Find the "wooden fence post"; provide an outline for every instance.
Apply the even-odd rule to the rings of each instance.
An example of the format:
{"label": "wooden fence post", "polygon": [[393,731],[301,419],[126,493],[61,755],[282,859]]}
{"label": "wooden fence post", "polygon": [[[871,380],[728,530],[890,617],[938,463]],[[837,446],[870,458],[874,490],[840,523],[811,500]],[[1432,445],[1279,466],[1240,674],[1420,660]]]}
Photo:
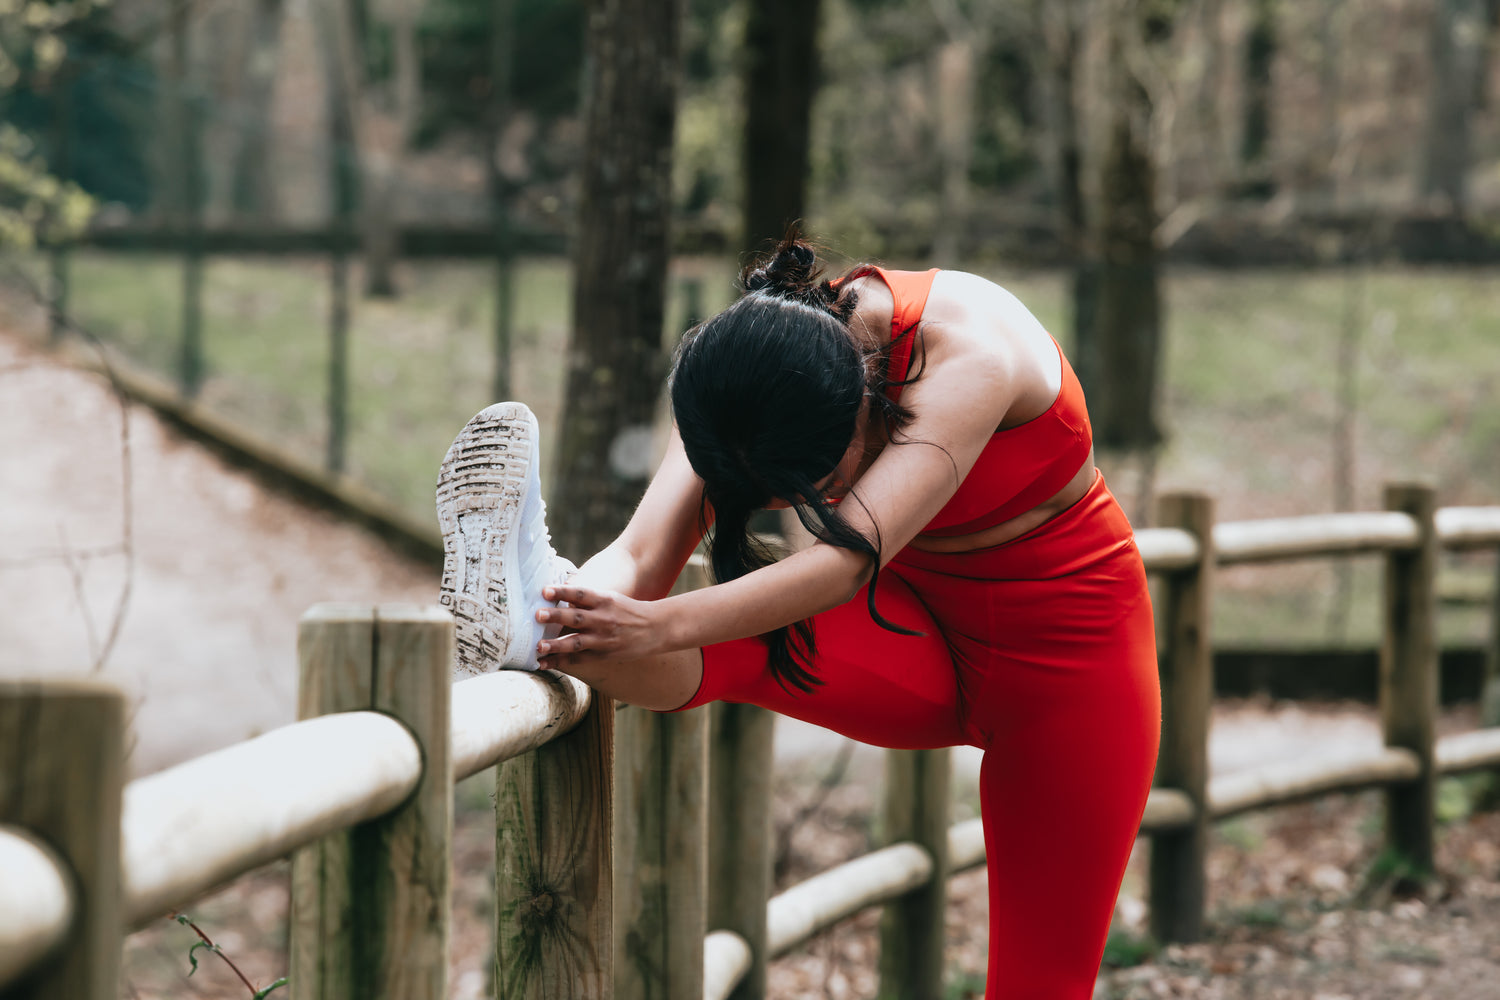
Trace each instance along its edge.
{"label": "wooden fence post", "polygon": [[1485,659],[1485,672],[1481,697],[1480,726],[1500,726],[1500,551],[1497,551],[1490,605],[1489,631]]}
{"label": "wooden fence post", "polygon": [[1206,847],[1209,822],[1207,741],[1213,693],[1213,675],[1210,620],[1215,557],[1213,542],[1214,500],[1202,494],[1180,493],[1159,498],[1158,525],[1182,528],[1197,537],[1200,557],[1195,565],[1166,574],[1157,616],[1165,646],[1159,653],[1163,722],[1161,743],[1154,781],[1155,786],[1181,790],[1192,800],[1195,810],[1193,822],[1187,827],[1156,834],[1151,841],[1149,901],[1151,932],[1161,942],[1194,942],[1202,937],[1206,898]]}
{"label": "wooden fence post", "polygon": [[82,681],[17,682],[0,681],[0,823],[21,827],[47,844],[68,864],[76,888],[74,924],[59,953],[3,991],[7,1000],[117,1000],[122,938],[124,928],[120,867],[121,815],[124,766],[124,699],[116,689]]}
{"label": "wooden fence post", "polygon": [[1431,873],[1434,861],[1434,810],[1437,776],[1434,766],[1438,679],[1435,576],[1439,548],[1435,525],[1436,500],[1434,488],[1419,484],[1387,484],[1384,493],[1385,508],[1410,514],[1418,524],[1419,543],[1414,550],[1388,552],[1385,561],[1383,592],[1383,633],[1380,658],[1380,699],[1385,745],[1412,750],[1422,767],[1417,781],[1387,787],[1387,845],[1419,872]]}
{"label": "wooden fence post", "polygon": [[770,818],[773,771],[774,713],[757,706],[719,702],[711,706],[709,771],[708,925],[711,930],[728,930],[740,935],[751,948],[751,965],[731,995],[731,1000],[761,1000],[765,996],[767,955],[767,905],[772,889],[771,824]]}
{"label": "wooden fence post", "polygon": [[611,1000],[613,988],[612,760],[615,711],[613,700],[594,695],[587,715],[572,732],[531,752],[501,763],[496,786],[497,850],[494,994],[497,1000]]}
{"label": "wooden fence post", "polygon": [[323,604],[310,609],[301,620],[298,645],[300,662],[299,717],[303,719],[341,711],[374,710],[403,722],[420,746],[424,765],[422,777],[409,800],[390,814],[299,849],[293,856],[290,980],[297,995],[327,1000],[445,1000],[451,891],[453,778],[449,754],[449,712],[454,630],[448,612],[436,607]]}
{"label": "wooden fence post", "polygon": [[615,877],[615,1000],[697,1000],[704,986],[706,804],[707,782],[706,760],[707,708],[672,715],[627,707],[619,712],[615,762],[616,798],[613,841],[620,861]]}
{"label": "wooden fence post", "polygon": [[951,812],[951,749],[893,750],[886,751],[885,842],[913,841],[929,852],[933,860],[933,876],[928,883],[886,906],[882,919],[879,997],[895,1000],[941,1000],[943,993],[946,893],[949,868],[947,846]]}

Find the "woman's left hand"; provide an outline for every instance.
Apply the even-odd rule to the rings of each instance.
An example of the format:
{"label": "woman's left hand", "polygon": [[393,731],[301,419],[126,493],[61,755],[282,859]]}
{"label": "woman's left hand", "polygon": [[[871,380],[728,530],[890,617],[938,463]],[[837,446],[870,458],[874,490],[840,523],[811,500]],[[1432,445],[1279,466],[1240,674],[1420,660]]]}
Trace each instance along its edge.
{"label": "woman's left hand", "polygon": [[655,610],[655,602],[637,600],[616,592],[569,585],[555,585],[544,588],[543,597],[565,603],[568,607],[546,608],[537,613],[539,622],[561,625],[569,633],[538,643],[539,665],[545,669],[567,668],[603,656],[625,660],[638,659],[666,651],[663,624]]}

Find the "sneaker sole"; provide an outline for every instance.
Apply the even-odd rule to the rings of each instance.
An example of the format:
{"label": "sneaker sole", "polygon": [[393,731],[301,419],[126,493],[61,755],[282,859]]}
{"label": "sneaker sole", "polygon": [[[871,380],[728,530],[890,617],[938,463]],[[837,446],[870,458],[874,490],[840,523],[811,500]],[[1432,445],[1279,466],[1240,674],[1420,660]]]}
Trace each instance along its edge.
{"label": "sneaker sole", "polygon": [[455,618],[456,669],[471,674],[487,673],[508,665],[524,663],[526,657],[511,649],[513,636],[531,633],[530,623],[514,620],[525,613],[526,603],[520,596],[517,522],[521,515],[531,464],[538,459],[539,435],[537,420],[525,404],[507,402],[491,405],[469,421],[456,438],[442,461],[437,484],[437,514],[444,541],[444,563],[439,601]]}

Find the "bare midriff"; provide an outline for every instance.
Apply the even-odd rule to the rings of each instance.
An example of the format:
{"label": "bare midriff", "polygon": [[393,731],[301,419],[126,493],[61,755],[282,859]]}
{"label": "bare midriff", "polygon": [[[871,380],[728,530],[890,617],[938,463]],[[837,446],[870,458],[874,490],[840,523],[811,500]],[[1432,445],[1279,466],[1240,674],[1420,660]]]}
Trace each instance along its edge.
{"label": "bare midriff", "polygon": [[916,535],[909,544],[913,549],[935,553],[957,553],[993,547],[1012,540],[1038,527],[1064,511],[1083,498],[1095,481],[1096,475],[1093,451],[1069,482],[1048,500],[1011,519],[974,533],[956,536],[940,536]]}

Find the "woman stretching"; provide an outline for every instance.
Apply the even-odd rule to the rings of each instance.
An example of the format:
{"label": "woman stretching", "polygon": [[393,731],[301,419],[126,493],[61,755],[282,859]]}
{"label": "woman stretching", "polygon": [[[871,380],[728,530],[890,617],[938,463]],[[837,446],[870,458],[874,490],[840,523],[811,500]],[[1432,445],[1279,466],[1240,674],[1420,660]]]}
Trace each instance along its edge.
{"label": "woman stretching", "polygon": [[[741,278],[747,295],[685,336],[670,379],[674,429],[665,458],[623,534],[573,573],[548,544],[537,476],[535,420],[520,404],[496,404],[470,422],[443,463],[438,496],[447,549],[442,598],[457,620],[460,666],[476,673],[502,665],[552,668],[577,676],[608,697],[665,712],[718,700],[753,703],[885,748],[932,748],[966,744],[984,748],[980,787],[988,866],[990,923],[987,997],[1081,1000],[1091,997],[1115,900],[1151,784],[1159,737],[1160,709],[1152,618],[1144,571],[1129,524],[1094,466],[1091,432],[1079,383],[1054,340],[1011,294],[979,277],[954,271],[903,272],[863,266],[835,281],[819,281],[812,248],[792,236]],[[774,563],[746,530],[753,511],[791,506],[817,541]],[[665,596],[705,534],[715,586]]]}

